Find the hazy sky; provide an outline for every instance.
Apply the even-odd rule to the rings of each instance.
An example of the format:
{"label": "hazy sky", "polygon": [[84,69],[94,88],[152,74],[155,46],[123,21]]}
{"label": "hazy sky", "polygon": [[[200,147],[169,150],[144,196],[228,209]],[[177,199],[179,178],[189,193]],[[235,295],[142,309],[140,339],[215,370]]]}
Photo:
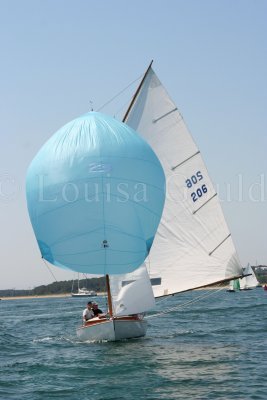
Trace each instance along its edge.
{"label": "hazy sky", "polygon": [[[0,41],[1,45],[0,80],[1,105],[0,160],[1,281],[0,289],[15,288],[27,288],[49,283],[54,280],[42,261],[28,216],[25,198],[25,178],[28,165],[44,142],[65,123],[88,111],[92,102],[96,110],[144,72],[150,61],[154,58],[154,69],[180,110],[202,154],[212,179],[218,190],[225,216],[242,263],[267,263],[266,241],[267,233],[267,163],[266,159],[267,141],[267,1],[262,0],[161,0],[107,1],[75,0],[0,0]],[[73,279],[73,274],[53,266],[52,270],[57,280]],[[114,106],[101,111],[114,113],[118,111]]]}

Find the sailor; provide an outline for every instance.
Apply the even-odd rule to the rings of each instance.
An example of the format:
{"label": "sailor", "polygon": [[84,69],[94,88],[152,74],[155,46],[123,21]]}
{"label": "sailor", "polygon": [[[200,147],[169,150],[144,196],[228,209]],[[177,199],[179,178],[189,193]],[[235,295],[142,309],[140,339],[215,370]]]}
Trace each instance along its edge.
{"label": "sailor", "polygon": [[93,305],[91,301],[90,300],[87,304],[87,308],[84,309],[83,314],[83,321],[85,322],[93,318],[94,318],[95,315],[93,311]]}
{"label": "sailor", "polygon": [[98,308],[98,304],[97,303],[93,303],[92,307],[94,315],[95,316],[100,316],[98,315],[102,314],[102,310]]}

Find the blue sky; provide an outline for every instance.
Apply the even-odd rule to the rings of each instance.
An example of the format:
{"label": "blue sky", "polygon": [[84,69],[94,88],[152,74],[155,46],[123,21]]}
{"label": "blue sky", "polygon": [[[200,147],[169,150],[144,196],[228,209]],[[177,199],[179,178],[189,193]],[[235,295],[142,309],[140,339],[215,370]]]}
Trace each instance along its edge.
{"label": "blue sky", "polygon": [[[1,48],[0,79],[1,104],[0,159],[1,288],[27,288],[52,282],[52,277],[42,262],[27,213],[24,185],[27,167],[42,144],[59,128],[72,119],[88,111],[91,102],[96,110],[144,72],[150,61],[154,58],[154,69],[176,103],[201,151],[212,179],[218,190],[225,216],[242,263],[267,263],[266,245],[267,229],[267,163],[266,159],[267,137],[267,73],[267,30],[266,25],[267,1],[189,0],[137,0],[133,1],[49,0],[3,0],[0,5],[0,44]],[[74,273],[52,268],[57,279],[72,279]],[[115,104],[101,111],[114,114],[118,111]],[[135,91],[135,84],[129,89]]]}

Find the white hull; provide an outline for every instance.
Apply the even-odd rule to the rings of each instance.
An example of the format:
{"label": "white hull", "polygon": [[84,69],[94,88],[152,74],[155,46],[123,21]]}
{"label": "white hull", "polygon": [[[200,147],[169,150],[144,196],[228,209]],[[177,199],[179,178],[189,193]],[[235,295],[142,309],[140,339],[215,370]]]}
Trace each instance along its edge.
{"label": "white hull", "polygon": [[85,341],[97,341],[101,340],[114,341],[125,339],[136,338],[141,337],[146,335],[147,327],[147,321],[143,319],[134,318],[126,317],[125,318],[121,317],[122,318],[106,319],[94,319],[90,321],[85,325],[77,329],[77,335],[80,340]]}
{"label": "white hull", "polygon": [[83,294],[75,293],[71,293],[71,296],[74,297],[78,298],[83,297],[95,297],[98,295],[96,294]]}

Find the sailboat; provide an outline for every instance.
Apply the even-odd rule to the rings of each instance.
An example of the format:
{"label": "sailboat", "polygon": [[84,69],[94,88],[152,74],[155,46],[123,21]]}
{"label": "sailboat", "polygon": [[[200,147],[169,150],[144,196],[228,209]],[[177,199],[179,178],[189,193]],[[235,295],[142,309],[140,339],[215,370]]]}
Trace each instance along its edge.
{"label": "sailboat", "polygon": [[88,297],[93,297],[97,296],[97,293],[93,290],[89,290],[85,287],[80,288],[80,284],[79,273],[78,274],[78,285],[77,292],[74,292],[74,279],[73,281],[71,293],[71,296],[75,298]]}
{"label": "sailboat", "polygon": [[[143,336],[146,332],[147,323],[143,318],[143,313],[154,306],[155,301],[148,274],[143,263],[151,248],[161,217],[165,199],[165,176],[160,162],[154,152],[144,139],[128,126],[106,115],[96,112],[90,112],[64,125],[46,142],[33,159],[27,171],[26,188],[28,211],[42,258],[59,268],[67,268],[80,273],[100,275],[105,275],[108,298],[108,314],[103,318],[95,318],[86,322],[76,331],[80,340],[116,340]],[[133,278],[119,291],[126,294],[115,296],[120,303],[118,307],[114,306],[110,286],[110,277],[128,274]],[[111,287],[115,288],[115,279]]]}
{"label": "sailboat", "polygon": [[[149,277],[155,299],[230,281],[237,280],[243,276],[242,268],[239,260],[217,196],[200,153],[187,128],[180,113],[152,68],[151,63],[134,95],[123,121],[138,132],[149,144],[156,154],[162,165],[166,179],[166,197],[162,217],[151,249],[143,265],[149,273]],[[137,299],[133,286],[141,283],[131,274],[110,276],[110,291],[115,315],[122,318],[132,313],[131,307],[134,303],[133,298]],[[81,327],[78,332],[80,338],[86,338],[86,328]],[[138,290],[140,297],[143,291]]]}
{"label": "sailboat", "polygon": [[240,280],[238,279],[233,279],[235,280],[231,280],[229,284],[229,289],[226,291],[231,292],[235,292],[241,290],[240,284]]}
{"label": "sailboat", "polygon": [[[155,305],[155,299],[230,281],[243,276],[242,269],[217,196],[200,153],[179,111],[154,71],[151,62],[133,98],[123,120],[124,125],[138,132],[153,151],[163,168],[163,178],[158,166],[156,178],[149,183],[154,190],[154,203],[144,207],[138,217],[130,218],[131,223],[128,230],[129,239],[126,244],[132,248],[132,241],[136,236],[136,225],[142,224],[142,228],[146,230],[152,214],[155,218],[153,228],[144,238],[145,250],[139,244],[132,251],[130,259],[124,242],[117,241],[116,254],[112,257],[111,241],[102,232],[100,236],[98,228],[93,229],[90,238],[97,244],[91,249],[87,241],[80,249],[80,239],[75,237],[75,245],[81,254],[88,254],[80,261],[69,249],[61,256],[63,250],[55,238],[49,239],[51,226],[45,222],[46,228],[40,230],[35,218],[36,211],[32,197],[32,180],[40,161],[35,162],[28,174],[28,206],[32,222],[42,255],[55,265],[67,267],[89,273],[103,272],[106,277],[108,300],[108,315],[103,318],[94,318],[78,328],[77,335],[82,340],[116,340],[145,336],[148,324],[143,314]],[[120,230],[124,230],[129,218],[128,213],[118,208],[114,217],[109,206],[104,213],[104,220],[108,216],[113,219],[109,226],[120,223]],[[110,183],[110,159],[100,160],[92,165],[98,174],[106,173],[104,183]],[[73,232],[68,233],[63,225],[61,237],[67,236],[67,244]],[[58,148],[58,143],[52,141],[46,153]],[[47,229],[46,242],[40,233]],[[164,177],[166,181],[166,195],[162,188]],[[147,206],[152,207],[153,213],[145,213]],[[134,178],[134,182],[143,182],[143,177]],[[48,191],[47,195],[52,196],[57,190]],[[101,260],[95,261],[99,254],[103,256]],[[127,256],[127,267],[123,264]],[[147,164],[143,171],[146,175]],[[119,171],[125,171],[121,165]],[[97,215],[94,209],[92,216]],[[44,209],[41,214],[48,213]],[[129,174],[129,167],[125,172]],[[124,206],[122,201],[119,206]]]}
{"label": "sailboat", "polygon": [[241,290],[252,290],[252,289],[257,287],[259,284],[253,270],[250,265],[249,262],[247,266],[242,268],[243,273],[243,277],[239,279],[231,280],[229,284],[229,289],[226,291],[231,292],[235,292]]}
{"label": "sailboat", "polygon": [[151,285],[146,267],[143,263],[138,269],[131,273],[122,275],[106,275],[106,283],[108,298],[108,315],[93,318],[88,321],[77,329],[77,335],[80,340],[86,341],[98,341],[102,340],[113,341],[142,337],[146,335],[147,327],[147,321],[144,317],[144,313],[155,306],[155,301]]}
{"label": "sailboat", "polygon": [[240,289],[243,290],[250,290],[259,286],[259,283],[256,277],[254,272],[249,263],[248,264],[247,266],[243,268],[243,274],[246,276],[242,279],[240,279]]}

